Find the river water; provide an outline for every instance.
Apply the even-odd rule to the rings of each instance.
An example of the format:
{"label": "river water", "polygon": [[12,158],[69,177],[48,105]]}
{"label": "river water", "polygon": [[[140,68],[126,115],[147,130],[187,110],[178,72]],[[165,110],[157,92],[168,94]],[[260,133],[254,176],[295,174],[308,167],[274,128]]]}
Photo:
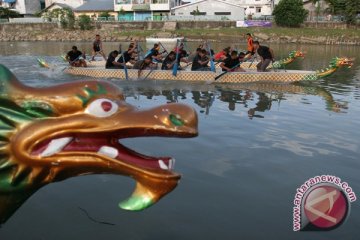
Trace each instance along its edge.
{"label": "river water", "polygon": [[[353,68],[340,70],[329,78],[301,85],[273,85],[269,84],[221,85],[150,81],[140,82],[110,80],[122,88],[128,102],[142,109],[170,102],[185,103],[195,108],[199,116],[199,137],[191,139],[139,138],[125,140],[125,144],[142,153],[152,155],[168,155],[177,158],[176,171],[182,174],[182,179],[178,187],[154,206],[142,212],[127,212],[117,208],[117,203],[130,194],[134,186],[133,181],[126,177],[107,175],[97,175],[78,177],[48,185],[37,192],[18,209],[0,228],[0,240],[45,239],[57,240],[72,239],[129,239],[133,240],[233,239],[358,239],[360,225],[360,209],[359,202],[352,203],[350,216],[340,228],[327,232],[292,232],[293,202],[296,189],[308,179],[315,176],[325,174],[335,175],[348,182],[360,197],[360,126],[360,61],[356,60]],[[87,77],[74,77],[63,74],[60,70],[46,70],[37,66],[36,58],[41,56],[51,63],[61,65],[59,55],[72,47],[73,43],[0,43],[0,63],[10,68],[22,82],[34,86],[44,86],[85,79]],[[291,45],[271,45],[279,59],[292,49],[300,49],[307,52],[306,58],[295,62],[288,68],[313,70],[325,67],[333,56],[359,57],[360,47]],[[100,224],[90,220],[81,209],[85,209],[92,218],[114,224],[110,225]],[[108,51],[117,48],[118,44],[108,42],[104,48]],[[89,51],[89,44],[78,43],[79,48]],[[246,48],[241,44],[231,44],[240,49]],[[215,43],[213,48],[218,49],[223,47]]]}

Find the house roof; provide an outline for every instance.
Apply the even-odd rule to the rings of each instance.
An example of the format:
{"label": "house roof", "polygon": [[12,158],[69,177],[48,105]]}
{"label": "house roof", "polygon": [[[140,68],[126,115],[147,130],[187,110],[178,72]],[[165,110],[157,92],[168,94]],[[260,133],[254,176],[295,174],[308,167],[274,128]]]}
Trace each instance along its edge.
{"label": "house roof", "polygon": [[49,6],[42,10],[43,11],[45,11],[52,7],[56,5],[62,8],[68,8],[72,9],[72,7],[66,4],[60,3],[53,3],[49,5]]}
{"label": "house roof", "polygon": [[112,0],[87,0],[84,4],[74,9],[75,12],[79,12],[94,11],[114,11],[114,1]]}
{"label": "house roof", "polygon": [[[170,10],[175,10],[180,8],[187,7],[189,6],[198,4],[204,2],[209,1],[211,0],[201,0],[197,1],[190,3],[178,6],[175,7]],[[220,0],[212,0],[210,1],[214,1],[225,4],[235,7],[243,7],[238,4],[236,4]]]}

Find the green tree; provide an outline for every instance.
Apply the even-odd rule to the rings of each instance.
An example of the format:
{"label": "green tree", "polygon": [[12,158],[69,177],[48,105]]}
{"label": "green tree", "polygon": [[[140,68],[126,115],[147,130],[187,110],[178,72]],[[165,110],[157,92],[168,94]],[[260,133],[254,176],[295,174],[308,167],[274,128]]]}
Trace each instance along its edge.
{"label": "green tree", "polygon": [[194,9],[191,13],[191,15],[198,16],[196,15],[201,15],[201,13],[198,8],[198,6],[197,6],[195,11]]}
{"label": "green tree", "polygon": [[356,24],[357,22],[357,16],[360,12],[360,0],[346,0],[345,15],[346,22],[349,24]]}
{"label": "green tree", "polygon": [[299,27],[305,20],[308,14],[308,11],[304,9],[302,0],[280,0],[279,4],[275,6],[273,13],[275,20],[275,21],[278,26],[293,27]]}
{"label": "green tree", "polygon": [[78,23],[81,30],[90,30],[92,28],[91,23],[91,18],[88,16],[83,14],[78,17]]}
{"label": "green tree", "polygon": [[54,18],[58,19],[59,20],[62,27],[63,28],[74,29],[75,23],[75,17],[73,12],[72,9],[68,8],[60,8],[47,12],[43,13],[43,17],[48,19],[50,21]]}
{"label": "green tree", "polygon": [[18,12],[8,9],[9,8],[0,7],[0,18],[5,18],[9,20],[9,18],[14,18],[21,17],[21,16]]}
{"label": "green tree", "polygon": [[320,2],[324,1],[324,2],[328,4],[329,6],[328,8],[324,9],[325,11],[331,14],[343,14],[345,9],[345,1],[347,0],[312,0],[312,3],[315,5],[320,6]]}

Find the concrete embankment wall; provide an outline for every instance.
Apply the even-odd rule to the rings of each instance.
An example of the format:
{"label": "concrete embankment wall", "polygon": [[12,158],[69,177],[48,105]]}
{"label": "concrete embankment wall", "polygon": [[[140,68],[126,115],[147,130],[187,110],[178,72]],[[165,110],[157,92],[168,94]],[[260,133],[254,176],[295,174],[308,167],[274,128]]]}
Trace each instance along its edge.
{"label": "concrete embankment wall", "polygon": [[[155,35],[159,37],[171,37],[176,35],[176,31],[179,30],[186,34],[187,40],[197,40],[205,38],[210,40],[219,41],[237,41],[243,38],[243,33],[240,34],[238,30],[230,34],[224,34],[220,31],[213,34],[205,34],[200,36],[196,34],[192,35],[191,30],[196,29],[211,29],[218,30],[224,28],[236,28],[236,22],[232,21],[189,21],[177,22],[155,21],[151,22],[146,21],[142,22],[110,22],[96,23],[93,30],[82,31],[77,29],[75,30],[64,30],[56,23],[27,23],[23,24],[11,23],[0,24],[0,41],[92,41],[97,33],[101,34],[104,41],[123,41],[131,38],[131,31],[137,30],[142,31],[148,30],[148,35]],[[334,37],[326,36],[315,37],[301,36],[287,36],[284,34],[264,34],[259,27],[256,29],[249,29],[248,31],[253,32],[256,38],[262,41],[270,42],[291,43],[324,44],[360,45],[360,38],[350,38],[346,36],[338,36]],[[305,23],[304,27],[314,28],[337,29],[344,29],[349,27],[345,24],[341,23],[320,22],[318,23]],[[136,37],[137,39],[144,40],[146,34],[145,33],[140,37]]]}

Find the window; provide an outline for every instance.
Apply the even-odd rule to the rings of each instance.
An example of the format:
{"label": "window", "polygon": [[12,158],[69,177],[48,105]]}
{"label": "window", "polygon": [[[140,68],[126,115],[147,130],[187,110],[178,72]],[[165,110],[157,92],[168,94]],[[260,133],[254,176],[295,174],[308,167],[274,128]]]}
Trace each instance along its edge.
{"label": "window", "polygon": [[261,13],[261,7],[256,7],[256,13]]}
{"label": "window", "polygon": [[167,0],[152,0],[152,2],[150,3],[155,4],[167,4],[170,2]]}
{"label": "window", "polygon": [[216,12],[213,14],[218,15],[231,15],[231,12]]}
{"label": "window", "polygon": [[195,12],[190,12],[191,15],[205,15],[208,13],[204,12],[199,12],[193,13]]}
{"label": "window", "polygon": [[131,4],[131,0],[117,0],[117,4]]}

